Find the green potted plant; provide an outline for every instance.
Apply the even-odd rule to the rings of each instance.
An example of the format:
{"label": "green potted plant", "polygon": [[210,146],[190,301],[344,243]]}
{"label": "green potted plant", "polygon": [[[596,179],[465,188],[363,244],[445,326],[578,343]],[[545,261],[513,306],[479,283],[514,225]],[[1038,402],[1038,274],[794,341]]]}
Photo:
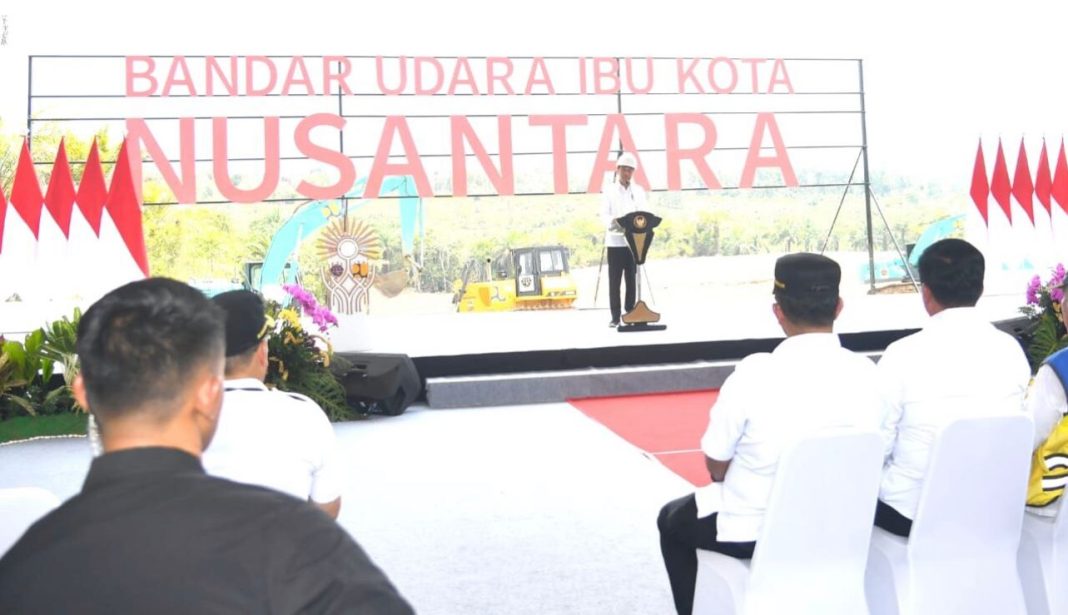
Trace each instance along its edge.
{"label": "green potted plant", "polygon": [[1065,295],[1066,270],[1063,264],[1058,264],[1051,272],[1050,276],[1044,283],[1039,275],[1035,275],[1028,284],[1026,295],[1026,304],[1021,310],[1033,323],[1026,341],[1028,357],[1034,372],[1048,356],[1068,345],[1068,338],[1061,310],[1061,303]]}
{"label": "green potted plant", "polygon": [[0,403],[13,405],[30,415],[35,416],[36,412],[31,402],[20,394],[28,384],[27,380],[23,377],[22,370],[13,353],[9,353],[9,348],[13,348],[17,345],[16,353],[22,346],[16,342],[2,342],[0,353]]}
{"label": "green potted plant", "polygon": [[300,316],[310,318],[321,334],[337,324],[337,319],[327,308],[319,304],[311,293],[296,285],[285,285],[284,288],[291,298],[289,306],[283,306],[275,302],[267,302],[268,316],[273,319],[274,327],[268,339],[269,367],[266,382],[269,386],[306,395],[318,404],[333,421],[353,418],[354,414],[347,404],[344,390],[331,371],[332,349],[325,337],[307,331]]}
{"label": "green potted plant", "polygon": [[81,309],[75,308],[73,316],[70,320],[65,315],[62,319],[53,321],[42,328],[43,338],[40,350],[41,355],[63,366],[63,380],[68,390],[79,370],[79,364],[76,349],[77,331],[81,316]]}

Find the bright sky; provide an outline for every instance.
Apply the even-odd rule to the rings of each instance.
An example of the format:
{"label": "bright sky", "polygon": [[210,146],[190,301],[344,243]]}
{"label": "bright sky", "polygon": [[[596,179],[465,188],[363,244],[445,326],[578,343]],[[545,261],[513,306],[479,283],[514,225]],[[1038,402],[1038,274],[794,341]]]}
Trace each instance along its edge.
{"label": "bright sky", "polygon": [[979,136],[987,143],[987,161],[992,161],[997,137],[1004,138],[1011,170],[1021,137],[1026,137],[1032,165],[1044,135],[1055,149],[1068,124],[1068,80],[1063,79],[1064,34],[1068,8],[1063,2],[973,2],[968,4],[911,0],[871,4],[854,0],[702,2],[681,0],[631,1],[590,3],[573,0],[545,0],[538,2],[390,0],[374,4],[318,1],[235,3],[195,0],[164,4],[52,0],[6,4],[0,11],[6,22],[6,44],[0,47],[0,115],[9,129],[25,125],[27,55],[70,53],[154,54],[421,55],[751,57],[813,57],[864,58],[871,170],[948,180],[965,195]]}

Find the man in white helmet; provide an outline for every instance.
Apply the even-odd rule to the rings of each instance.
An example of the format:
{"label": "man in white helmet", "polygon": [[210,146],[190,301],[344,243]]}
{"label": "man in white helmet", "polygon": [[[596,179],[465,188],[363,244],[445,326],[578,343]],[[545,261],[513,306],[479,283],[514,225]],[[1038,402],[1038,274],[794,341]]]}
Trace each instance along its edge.
{"label": "man in white helmet", "polygon": [[[605,241],[607,252],[611,317],[610,327],[618,327],[622,312],[628,312],[634,308],[636,291],[635,274],[636,264],[617,219],[633,211],[646,210],[647,198],[645,191],[638,185],[632,182],[632,177],[637,165],[637,159],[634,153],[626,152],[619,157],[614,181],[606,186],[602,192],[601,219],[606,228]],[[621,277],[625,283],[625,298],[621,306],[620,293]]]}

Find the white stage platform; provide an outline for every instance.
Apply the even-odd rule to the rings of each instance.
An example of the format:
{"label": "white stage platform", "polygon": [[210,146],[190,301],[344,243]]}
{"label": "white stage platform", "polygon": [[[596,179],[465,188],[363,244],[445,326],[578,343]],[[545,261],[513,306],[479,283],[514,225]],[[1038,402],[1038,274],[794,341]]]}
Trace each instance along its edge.
{"label": "white stage platform", "polygon": [[[335,339],[335,350],[345,352],[365,352],[406,354],[414,358],[629,346],[680,344],[736,340],[779,338],[783,335],[771,311],[771,294],[760,296],[734,296],[721,301],[677,302],[673,305],[652,305],[662,316],[662,323],[669,326],[666,330],[635,333],[620,333],[607,326],[610,319],[608,308],[519,312],[430,314],[406,316],[367,316],[363,333],[356,341]],[[920,329],[928,317],[916,292],[872,295],[860,292],[844,295],[845,307],[835,327],[839,333]],[[1021,294],[984,296],[978,307],[992,322],[1020,316]]]}
{"label": "white stage platform", "polygon": [[[624,334],[608,327],[606,276],[598,282],[596,267],[572,270],[579,296],[575,309],[489,313],[456,313],[447,293],[419,293],[410,287],[394,299],[374,297],[369,315],[341,316],[343,326],[328,333],[335,351],[404,354],[418,360],[425,357],[452,357],[585,349],[604,349],[782,338],[782,334],[772,314],[771,279],[776,255],[690,258],[648,262],[643,296],[652,309],[661,313],[666,330]],[[857,273],[867,264],[866,254],[833,254],[843,265],[842,295],[846,306],[835,328],[840,333],[913,330],[922,327],[927,318],[919,295],[910,287],[896,289],[903,292],[868,294],[869,286]],[[0,302],[0,333],[16,339],[54,319],[69,315],[74,307],[66,302]],[[1028,272],[1015,272],[1012,276],[988,274],[987,292],[978,306],[992,322],[1017,317],[1023,302]]]}

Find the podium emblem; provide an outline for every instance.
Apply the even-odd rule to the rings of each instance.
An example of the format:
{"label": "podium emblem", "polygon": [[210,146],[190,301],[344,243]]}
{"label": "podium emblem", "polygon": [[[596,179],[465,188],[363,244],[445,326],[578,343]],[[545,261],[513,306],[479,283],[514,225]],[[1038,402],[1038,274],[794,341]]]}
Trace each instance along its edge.
{"label": "podium emblem", "polygon": [[637,265],[643,265],[654,236],[654,229],[662,222],[661,218],[648,212],[639,211],[630,213],[617,219],[624,232],[625,237],[635,259]]}

